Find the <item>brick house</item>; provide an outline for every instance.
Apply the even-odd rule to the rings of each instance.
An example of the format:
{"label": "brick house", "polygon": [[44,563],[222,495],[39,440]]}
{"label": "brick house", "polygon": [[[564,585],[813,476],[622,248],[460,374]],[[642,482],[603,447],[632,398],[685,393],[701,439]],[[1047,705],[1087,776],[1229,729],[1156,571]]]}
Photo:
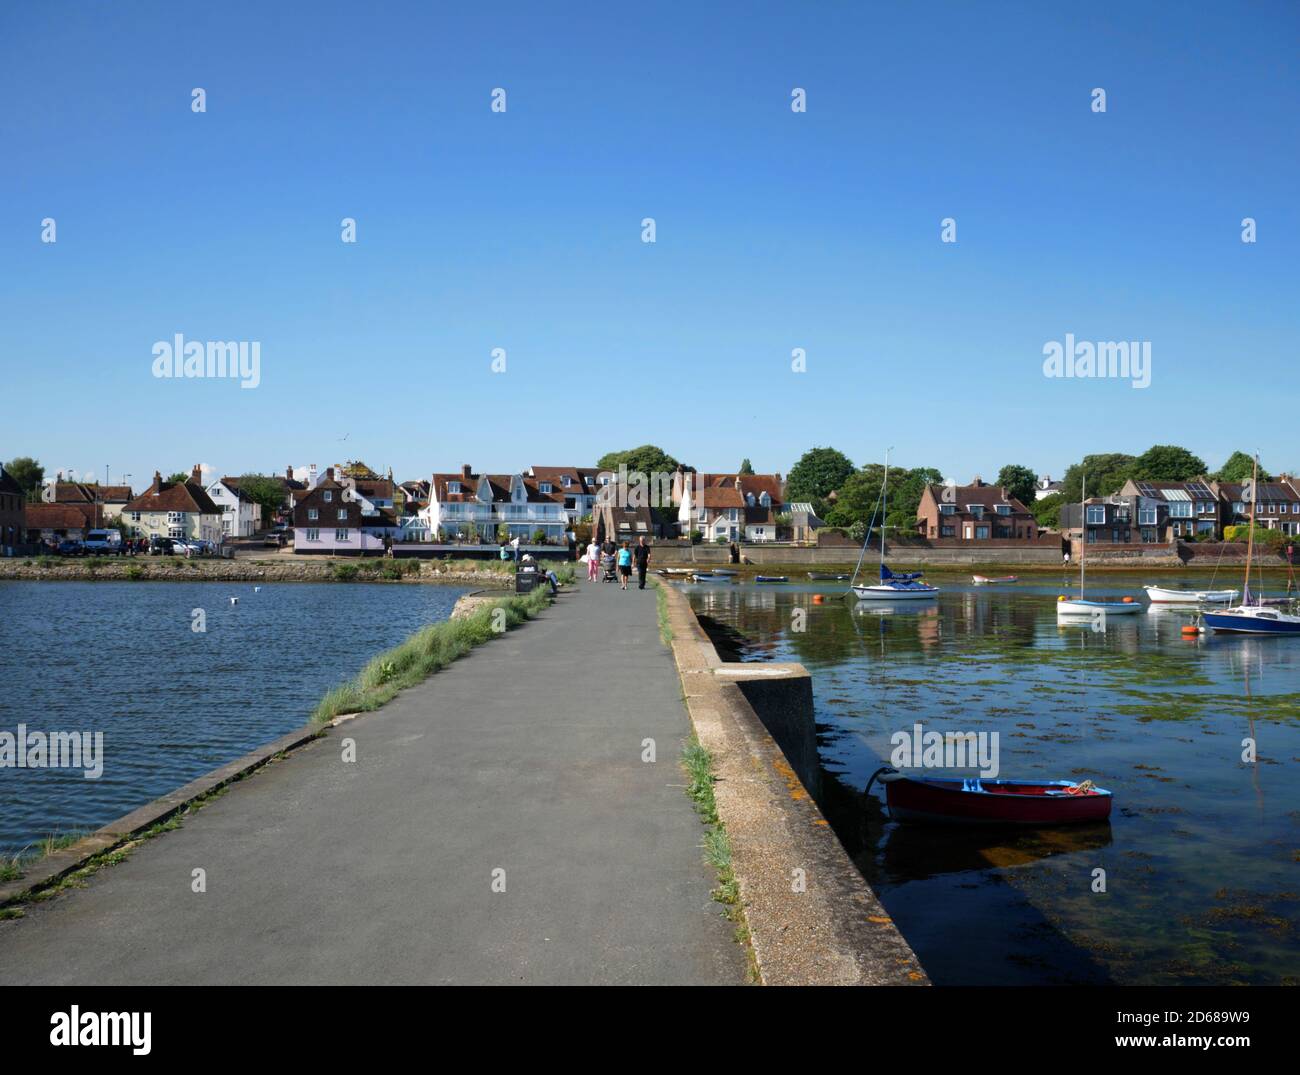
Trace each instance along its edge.
{"label": "brick house", "polygon": [[21,487],[15,478],[0,464],[0,554],[12,556],[14,547],[24,543],[26,539],[25,518],[25,497]]}
{"label": "brick house", "polygon": [[1143,542],[1166,542],[1178,538],[1190,540],[1201,534],[1222,536],[1221,501],[1205,479],[1182,482],[1137,480],[1129,479],[1121,488],[1118,495],[1129,500],[1141,531],[1140,538]]}
{"label": "brick house", "polygon": [[989,485],[976,477],[968,486],[928,485],[923,491],[917,510],[917,532],[922,538],[977,542],[992,540],[1038,540],[1038,522],[1027,507],[1004,487]]}
{"label": "brick house", "polygon": [[778,540],[778,517],[787,511],[783,502],[784,486],[781,474],[701,473],[679,470],[674,477],[673,494],[679,528],[683,535],[695,530],[702,531],[704,542],[721,541],[769,542]]}
{"label": "brick house", "polygon": [[84,540],[87,531],[95,528],[93,507],[85,504],[42,503],[27,504],[24,512],[26,539],[29,543],[57,543],[64,540]]}
{"label": "brick house", "polygon": [[358,494],[357,484],[351,479],[337,480],[333,466],[309,490],[296,495],[292,513],[295,554],[358,555],[383,552],[387,541],[396,541],[401,529],[392,507],[376,507],[372,501]]}
{"label": "brick house", "polygon": [[204,541],[219,545],[223,539],[222,510],[212,500],[203,485],[200,466],[195,465],[188,479],[182,482],[165,482],[157,470],[150,487],[125,505],[121,513],[133,538],[151,538],[155,536]]}
{"label": "brick house", "polygon": [[[1255,506],[1256,525],[1268,529],[1277,529],[1288,535],[1300,535],[1300,494],[1296,488],[1296,480],[1282,474],[1276,482],[1259,482]],[[1210,487],[1219,501],[1221,527],[1249,524],[1251,509],[1248,483],[1224,482],[1211,482]]]}

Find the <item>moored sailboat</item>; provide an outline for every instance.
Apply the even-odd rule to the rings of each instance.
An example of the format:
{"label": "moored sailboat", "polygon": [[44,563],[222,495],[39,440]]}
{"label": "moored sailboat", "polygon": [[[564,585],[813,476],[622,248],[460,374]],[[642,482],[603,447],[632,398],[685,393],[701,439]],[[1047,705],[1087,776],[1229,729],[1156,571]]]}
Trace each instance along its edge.
{"label": "moored sailboat", "polygon": [[1075,599],[1060,596],[1056,607],[1058,617],[1089,617],[1131,614],[1138,612],[1142,607],[1129,596],[1117,601],[1089,600],[1085,598],[1085,569],[1087,540],[1086,533],[1086,475],[1081,490],[1080,515],[1080,558],[1079,597]]}
{"label": "moored sailboat", "polygon": [[1300,616],[1271,607],[1266,607],[1261,597],[1253,597],[1250,591],[1250,573],[1253,557],[1258,475],[1258,457],[1256,454],[1251,485],[1249,532],[1242,604],[1216,611],[1206,611],[1201,614],[1202,624],[1220,633],[1268,634],[1273,635],[1300,635]]}
{"label": "moored sailboat", "polygon": [[[860,601],[908,601],[932,599],[939,593],[938,588],[920,580],[922,572],[894,573],[885,565],[885,519],[887,515],[887,490],[889,470],[889,451],[887,451],[881,495],[881,510],[879,582],[874,584],[851,585],[851,590]],[[870,540],[870,527],[858,563],[859,569]],[[855,567],[854,580],[858,571]]]}

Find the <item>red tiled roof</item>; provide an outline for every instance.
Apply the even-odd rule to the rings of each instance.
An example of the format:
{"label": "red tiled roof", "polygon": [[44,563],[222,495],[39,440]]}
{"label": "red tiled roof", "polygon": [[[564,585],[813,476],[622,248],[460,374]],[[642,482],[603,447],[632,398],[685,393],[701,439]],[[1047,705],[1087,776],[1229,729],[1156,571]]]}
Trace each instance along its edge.
{"label": "red tiled roof", "polygon": [[25,507],[24,519],[26,527],[32,529],[84,529],[94,524],[86,516],[86,507],[93,514],[93,506],[74,504],[46,503],[27,503]]}
{"label": "red tiled roof", "polygon": [[220,515],[222,511],[211,499],[204,488],[193,481],[179,482],[164,482],[156,473],[155,480],[148,490],[128,502],[122,510],[126,512],[148,512],[169,511],[189,513]]}

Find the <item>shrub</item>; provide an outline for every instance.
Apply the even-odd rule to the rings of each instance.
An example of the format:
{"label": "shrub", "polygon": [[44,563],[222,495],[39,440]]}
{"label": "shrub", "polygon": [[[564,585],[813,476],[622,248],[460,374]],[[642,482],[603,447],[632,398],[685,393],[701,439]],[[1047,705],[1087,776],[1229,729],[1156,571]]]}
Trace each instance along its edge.
{"label": "shrub", "polygon": [[125,573],[126,578],[133,581],[143,579],[146,574],[144,568],[136,564],[131,564],[126,568]]}
{"label": "shrub", "polygon": [[358,578],[360,571],[357,565],[346,563],[332,565],[331,574],[336,581],[354,581]]}

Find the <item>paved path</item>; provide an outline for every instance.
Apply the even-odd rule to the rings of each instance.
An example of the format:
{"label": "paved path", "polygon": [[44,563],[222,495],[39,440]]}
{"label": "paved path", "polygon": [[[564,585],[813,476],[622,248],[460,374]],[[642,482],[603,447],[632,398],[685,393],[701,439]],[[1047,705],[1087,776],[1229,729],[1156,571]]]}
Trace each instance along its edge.
{"label": "paved path", "polygon": [[[702,827],[684,793],[678,756],[689,725],[671,656],[659,640],[654,594],[582,582],[540,618],[477,650],[375,713],[364,715],[232,788],[176,830],[141,846],[127,861],[98,873],[89,886],[28,907],[26,918],[0,923],[0,983],[741,983],[745,956],[709,894],[715,878],[701,858]],[[344,735],[356,739],[358,761],[345,765],[339,756]],[[207,893],[191,892],[191,870],[206,870]],[[644,738],[657,741],[658,762],[640,761]],[[492,873],[505,869],[506,892],[491,892]]]}

